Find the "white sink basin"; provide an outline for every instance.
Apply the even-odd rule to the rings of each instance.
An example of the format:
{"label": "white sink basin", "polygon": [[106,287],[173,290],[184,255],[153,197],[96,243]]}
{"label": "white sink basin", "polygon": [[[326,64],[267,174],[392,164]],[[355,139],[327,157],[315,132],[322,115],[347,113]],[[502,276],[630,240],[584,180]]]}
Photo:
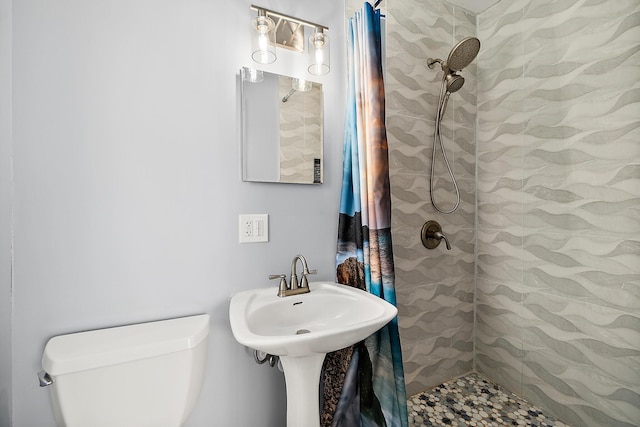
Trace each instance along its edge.
{"label": "white sink basin", "polygon": [[230,299],[230,321],[233,334],[238,342],[253,349],[279,356],[284,370],[287,392],[287,427],[319,427],[319,381],[324,358],[326,353],[344,348],[364,339],[381,328],[397,315],[396,307],[373,294],[347,286],[329,282],[313,282],[309,284],[311,292],[305,294],[282,297],[277,297],[278,287],[264,288],[237,293]]}
{"label": "white sink basin", "polygon": [[388,323],[397,313],[396,307],[381,298],[361,290],[340,284],[324,282],[313,282],[309,284],[311,292],[301,295],[282,297],[277,296],[277,288],[265,288],[241,292],[232,297],[230,308],[230,320],[233,334],[238,342],[248,347],[274,355],[298,357],[313,354],[322,354],[341,349],[361,341]]}

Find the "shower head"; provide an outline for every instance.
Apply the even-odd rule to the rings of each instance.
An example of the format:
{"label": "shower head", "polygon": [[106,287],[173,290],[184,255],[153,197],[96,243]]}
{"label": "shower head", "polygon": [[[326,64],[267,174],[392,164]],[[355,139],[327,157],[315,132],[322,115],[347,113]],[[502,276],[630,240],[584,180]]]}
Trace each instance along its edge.
{"label": "shower head", "polygon": [[428,68],[433,69],[436,63],[439,63],[443,71],[447,74],[453,74],[456,72],[461,70],[467,66],[474,60],[478,53],[480,48],[480,41],[475,37],[467,37],[456,44],[452,49],[446,61],[436,58],[428,58],[427,63]]}
{"label": "shower head", "polygon": [[462,88],[465,81],[463,77],[454,73],[450,73],[445,75],[446,84],[446,88],[447,92],[452,93],[457,91]]}
{"label": "shower head", "polygon": [[475,37],[467,37],[456,44],[451,51],[446,62],[447,67],[453,72],[461,70],[470,64],[474,60],[478,53],[480,48],[480,41]]}
{"label": "shower head", "polygon": [[[434,136],[434,142],[432,154],[430,186],[431,201],[434,207],[438,212],[446,214],[454,212],[458,207],[460,203],[460,192],[453,172],[446,157],[444,146],[442,141],[441,128],[441,123],[451,94],[461,89],[464,84],[465,79],[457,73],[467,66],[474,60],[478,53],[480,48],[480,41],[474,37],[467,37],[456,44],[451,51],[446,61],[439,59],[428,58],[427,63],[428,68],[433,69],[436,63],[440,64],[443,74],[440,93],[436,115],[436,130]],[[442,210],[436,203],[434,196],[434,174],[436,154],[436,144],[439,142],[443,160],[452,180],[456,195],[457,200],[454,207],[450,210]]]}

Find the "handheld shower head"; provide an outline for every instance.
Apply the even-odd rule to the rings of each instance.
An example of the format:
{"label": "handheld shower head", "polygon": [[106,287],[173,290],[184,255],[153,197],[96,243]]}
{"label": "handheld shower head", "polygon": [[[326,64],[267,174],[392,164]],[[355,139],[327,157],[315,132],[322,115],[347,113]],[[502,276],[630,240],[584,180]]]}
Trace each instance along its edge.
{"label": "handheld shower head", "polygon": [[442,84],[443,86],[442,91],[445,92],[443,97],[442,93],[440,98],[444,97],[443,98],[439,106],[439,110],[438,117],[442,118],[444,115],[450,95],[455,92],[462,88],[465,80],[463,77],[452,72],[444,75]]}
{"label": "handheld shower head", "polygon": [[[443,74],[440,93],[436,115],[436,128],[434,136],[434,142],[431,163],[430,188],[430,195],[432,204],[437,211],[444,214],[448,214],[454,212],[458,207],[460,203],[460,192],[452,169],[447,159],[441,133],[441,125],[451,93],[457,92],[464,86],[465,79],[457,73],[467,66],[474,60],[478,53],[480,48],[480,41],[475,37],[467,37],[459,42],[452,48],[446,61],[436,58],[428,58],[427,65],[429,69],[433,69],[436,63],[440,64]],[[438,206],[434,197],[434,172],[436,161],[436,154],[438,143],[441,151],[443,160],[451,178],[456,195],[456,201],[454,207],[448,210],[445,210]]]}
{"label": "handheld shower head", "polygon": [[446,84],[446,89],[448,93],[453,93],[461,89],[465,81],[463,77],[454,73],[450,73],[445,76]]}

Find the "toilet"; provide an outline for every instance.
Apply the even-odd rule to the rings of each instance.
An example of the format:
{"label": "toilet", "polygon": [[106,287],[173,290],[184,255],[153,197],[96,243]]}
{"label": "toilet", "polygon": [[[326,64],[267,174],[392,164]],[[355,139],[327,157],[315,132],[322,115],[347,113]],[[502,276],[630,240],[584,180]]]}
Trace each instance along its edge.
{"label": "toilet", "polygon": [[60,427],[181,427],[194,407],[202,385],[206,363],[209,317],[207,314],[63,335],[51,338],[45,346],[42,362],[44,371],[39,374],[41,386],[49,386],[55,417]]}

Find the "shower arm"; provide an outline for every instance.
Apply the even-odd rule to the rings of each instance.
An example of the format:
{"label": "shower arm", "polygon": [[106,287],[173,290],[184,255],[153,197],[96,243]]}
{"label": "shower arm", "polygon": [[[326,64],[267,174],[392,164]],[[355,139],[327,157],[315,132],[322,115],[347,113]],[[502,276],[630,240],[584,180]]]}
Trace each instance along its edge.
{"label": "shower arm", "polygon": [[440,64],[442,69],[445,73],[450,71],[447,65],[446,61],[444,61],[438,58],[428,58],[427,63],[427,65],[429,69],[433,69],[436,63]]}
{"label": "shower arm", "polygon": [[433,69],[435,63],[440,63],[441,65],[443,61],[440,59],[428,58],[427,63],[427,65],[429,69]]}

